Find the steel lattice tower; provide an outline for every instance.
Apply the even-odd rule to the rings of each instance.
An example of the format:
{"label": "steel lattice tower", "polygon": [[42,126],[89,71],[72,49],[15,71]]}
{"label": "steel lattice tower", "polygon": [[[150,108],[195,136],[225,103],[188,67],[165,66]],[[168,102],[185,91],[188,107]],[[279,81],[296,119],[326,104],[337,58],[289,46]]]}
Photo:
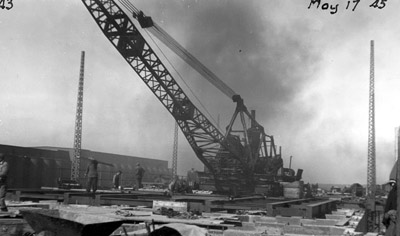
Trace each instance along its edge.
{"label": "steel lattice tower", "polygon": [[178,142],[178,124],[179,123],[175,122],[174,137],[173,149],[172,162],[172,173],[173,177],[177,175],[177,160]]}
{"label": "steel lattice tower", "polygon": [[371,40],[370,63],[370,73],[369,108],[369,119],[368,142],[368,167],[367,172],[368,170],[367,177],[367,196],[371,198],[375,198],[376,184],[376,160],[375,137],[375,104],[374,71],[374,42],[375,41]]}
{"label": "steel lattice tower", "polygon": [[79,178],[80,164],[81,150],[82,132],[82,119],[83,103],[83,99],[84,77],[84,65],[85,53],[83,50],[81,53],[80,75],[79,78],[79,85],[77,101],[76,116],[75,124],[74,147],[74,155],[71,168],[71,179],[74,180],[78,180]]}

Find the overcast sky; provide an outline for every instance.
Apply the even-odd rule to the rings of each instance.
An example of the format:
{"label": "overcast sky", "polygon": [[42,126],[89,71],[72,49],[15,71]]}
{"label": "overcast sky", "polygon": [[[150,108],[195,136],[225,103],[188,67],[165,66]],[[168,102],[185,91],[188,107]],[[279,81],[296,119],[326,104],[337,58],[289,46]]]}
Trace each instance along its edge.
{"label": "overcast sky", "polygon": [[[400,2],[388,0],[382,9],[370,7],[374,0],[362,0],[352,12],[352,1],[346,11],[347,0],[322,1],[319,9],[314,5],[308,10],[309,0],[134,0],[135,7],[140,8],[243,98],[248,108],[257,110],[257,118],[268,134],[274,135],[276,144],[281,146],[285,166],[289,166],[289,157],[293,155],[292,168],[304,168],[304,182],[348,184],[357,182],[365,185],[367,178],[370,41],[375,40],[375,107],[377,184],[386,182],[395,158],[395,129],[400,123],[400,26]],[[77,0],[14,0],[11,10],[0,9],[0,143],[19,146],[46,146],[73,147],[74,127],[81,50],[86,52],[82,148],[97,151],[167,160],[172,156],[174,121],[172,117],[108,41],[82,3]],[[236,106],[229,98],[205,81],[164,46],[157,43],[185,81],[176,76],[177,81],[191,98],[197,97],[214,119],[225,128]],[[203,168],[181,133],[179,137],[178,170],[183,175],[190,167]],[[333,9],[321,10],[324,2],[333,3]],[[167,60],[161,57],[169,69],[173,71]]]}

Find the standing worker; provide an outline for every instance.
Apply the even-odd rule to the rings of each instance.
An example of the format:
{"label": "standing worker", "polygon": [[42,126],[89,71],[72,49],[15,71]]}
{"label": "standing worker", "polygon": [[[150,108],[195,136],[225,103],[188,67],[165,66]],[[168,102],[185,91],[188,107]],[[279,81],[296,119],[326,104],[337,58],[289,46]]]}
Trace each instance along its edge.
{"label": "standing worker", "polygon": [[198,188],[197,187],[199,180],[198,175],[194,168],[191,168],[190,172],[189,170],[187,174],[187,179],[190,190],[194,190]]}
{"label": "standing worker", "polygon": [[168,187],[170,197],[171,196],[177,191],[179,179],[178,175],[175,175],[172,180],[169,184]]}
{"label": "standing worker", "polygon": [[6,212],[8,211],[7,207],[5,203],[6,193],[7,188],[6,183],[8,171],[8,164],[5,160],[5,155],[2,153],[0,153],[0,209],[2,212]]}
{"label": "standing worker", "polygon": [[141,167],[140,163],[137,163],[136,174],[137,184],[137,188],[141,188],[143,187],[142,182],[143,177],[145,170]]}
{"label": "standing worker", "polygon": [[396,234],[396,223],[397,203],[397,184],[395,180],[391,179],[389,182],[391,189],[388,195],[385,206],[384,210],[384,214],[382,222],[385,226],[386,227],[386,231],[385,235],[390,236],[395,236]]}
{"label": "standing worker", "polygon": [[98,175],[98,169],[97,171],[98,165],[98,161],[93,158],[94,157],[89,157],[90,162],[86,170],[85,177],[88,177],[86,190],[87,192],[91,192],[91,190],[95,193],[97,189]]}
{"label": "standing worker", "polygon": [[396,235],[396,231],[397,203],[397,180],[396,182],[397,176],[397,165],[398,165],[397,161],[396,161],[390,173],[389,178],[390,179],[388,184],[390,184],[391,188],[391,189],[387,197],[386,203],[384,209],[384,214],[382,222],[385,225],[386,229],[385,235],[390,236],[394,236]]}
{"label": "standing worker", "polygon": [[120,179],[122,172],[120,169],[115,175],[114,173],[113,180],[113,185],[114,189],[119,189],[120,185]]}

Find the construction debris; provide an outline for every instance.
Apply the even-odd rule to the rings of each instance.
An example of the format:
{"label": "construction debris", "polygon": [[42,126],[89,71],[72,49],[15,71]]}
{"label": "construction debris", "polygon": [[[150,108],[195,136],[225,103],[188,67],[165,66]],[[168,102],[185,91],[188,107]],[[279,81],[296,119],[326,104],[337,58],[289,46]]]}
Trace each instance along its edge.
{"label": "construction debris", "polygon": [[[36,208],[34,203],[21,203],[19,208],[15,202],[10,208],[17,220],[23,220],[17,217],[21,215],[30,225],[20,226],[11,233],[10,220],[8,224],[8,231],[4,231],[4,227],[0,229],[0,235],[10,236],[23,235],[38,235],[42,232],[46,232],[46,235],[69,236],[102,235],[106,236],[163,235],[168,232],[173,232],[177,235],[222,235],[226,236],[243,235],[363,235],[358,232],[358,227],[364,216],[364,211],[359,209],[338,209],[328,213],[322,218],[312,219],[296,216],[268,216],[265,211],[241,211],[236,214],[220,212],[194,212],[180,208],[171,209],[164,206],[173,206],[169,202],[157,205],[165,205],[156,209],[136,207],[114,206],[66,205],[49,201],[45,203],[37,203]],[[0,219],[0,225],[5,225],[5,219]]]}

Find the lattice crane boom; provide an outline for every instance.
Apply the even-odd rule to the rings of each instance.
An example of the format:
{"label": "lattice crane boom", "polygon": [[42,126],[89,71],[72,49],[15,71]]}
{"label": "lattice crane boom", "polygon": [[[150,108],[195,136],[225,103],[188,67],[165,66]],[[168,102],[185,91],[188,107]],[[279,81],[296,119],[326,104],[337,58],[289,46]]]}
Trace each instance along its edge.
{"label": "lattice crane boom", "polygon": [[376,187],[376,159],[375,136],[375,89],[374,82],[375,78],[374,73],[374,42],[375,41],[371,40],[370,47],[370,69],[369,92],[369,118],[368,141],[368,154],[367,177],[367,196],[366,213],[367,219],[366,228],[366,232],[374,232],[379,226],[381,222],[376,222],[378,221],[375,201]]}
{"label": "lattice crane boom", "polygon": [[375,78],[374,65],[374,42],[375,41],[371,40],[370,59],[370,71],[369,94],[369,119],[368,142],[368,162],[367,185],[367,193],[370,198],[375,198],[376,186],[376,157],[375,134],[375,89],[374,82]]}
{"label": "lattice crane boom", "polygon": [[74,146],[74,154],[71,167],[71,179],[74,180],[79,180],[80,170],[81,149],[82,135],[82,123],[83,103],[84,75],[85,53],[83,50],[81,53],[80,73],[79,78],[78,94],[77,99],[76,116],[75,123]]}
{"label": "lattice crane boom", "polygon": [[146,28],[151,33],[155,36],[177,55],[200,74],[205,79],[208,81],[231,99],[232,99],[234,95],[237,95],[237,93],[215,74],[204,65],[195,57],[181,45],[155,22],[149,17],[145,16],[143,12],[138,9],[132,4],[127,0],[118,0],[132,15],[136,20],[138,20],[142,28]]}
{"label": "lattice crane boom", "polygon": [[177,122],[175,122],[174,135],[173,146],[172,163],[172,175],[175,176],[179,173],[177,173],[178,155],[178,129],[179,127]]}

